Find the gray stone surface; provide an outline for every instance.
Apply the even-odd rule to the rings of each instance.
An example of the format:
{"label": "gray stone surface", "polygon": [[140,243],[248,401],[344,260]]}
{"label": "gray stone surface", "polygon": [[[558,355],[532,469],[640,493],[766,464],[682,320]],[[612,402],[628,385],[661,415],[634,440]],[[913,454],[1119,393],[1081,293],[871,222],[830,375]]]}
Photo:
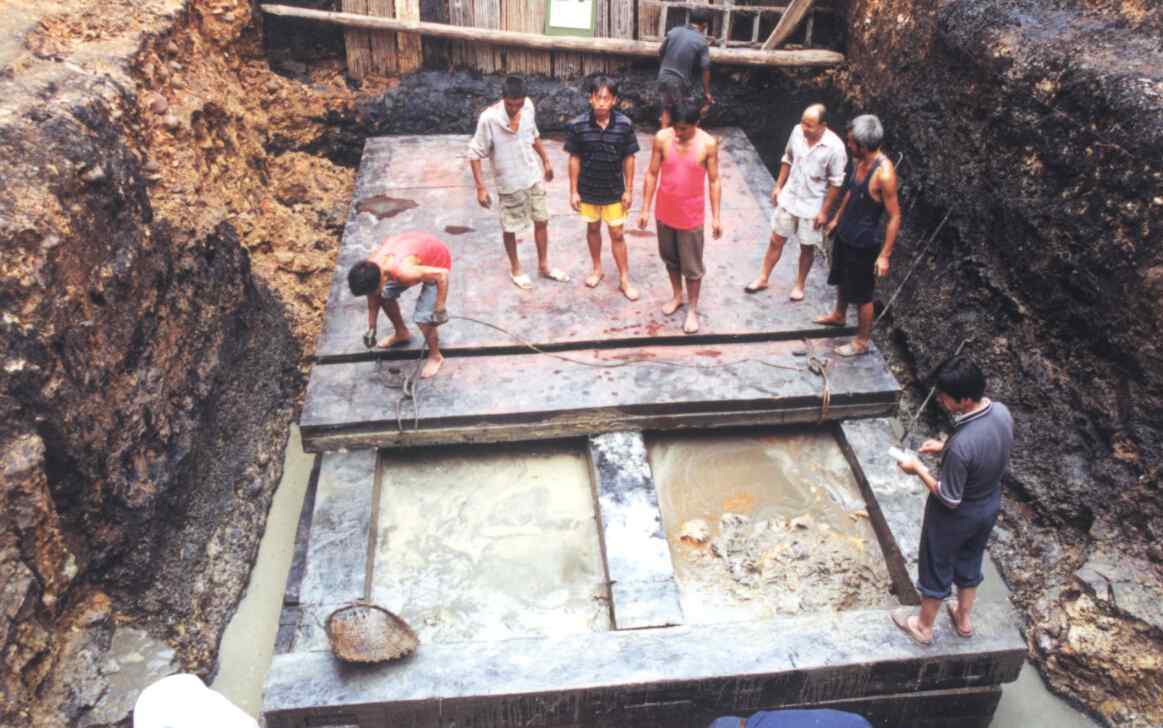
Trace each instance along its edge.
{"label": "gray stone surface", "polygon": [[1015,680],[1025,657],[1025,644],[1018,632],[1016,615],[1007,605],[987,604],[977,612],[977,637],[967,641],[954,636],[945,621],[938,621],[936,643],[930,648],[917,647],[893,626],[885,610],[868,610],[722,626],[688,626],[643,630],[623,630],[562,637],[486,643],[425,645],[408,661],[358,669],[342,666],[327,652],[301,652],[276,657],[265,686],[264,711],[275,722],[309,714],[317,720],[353,709],[378,709],[379,719],[391,725],[412,725],[396,720],[397,712],[420,725],[462,725],[466,723],[440,718],[445,705],[469,724],[485,726],[630,725],[609,719],[636,705],[685,700],[733,712],[785,705],[811,705],[863,697],[898,694],[905,685],[913,692],[987,687]]}
{"label": "gray stone surface", "polygon": [[[649,162],[650,136],[641,133],[634,207],[627,233],[633,275],[643,294],[641,300],[631,304],[620,295],[607,249],[607,281],[592,291],[580,283],[589,268],[584,225],[569,207],[566,158],[561,140],[547,139],[545,144],[558,176],[548,187],[551,262],[573,276],[573,282],[564,286],[537,281],[533,291],[522,291],[511,284],[500,241],[496,203],[488,210],[478,207],[464,153],[467,136],[396,137],[371,139],[367,142],[327,304],[327,315],[315,353],[321,361],[367,356],[360,338],[366,327],[366,302],[349,293],[345,276],[351,265],[366,257],[386,235],[416,229],[434,233],[447,243],[453,255],[448,312],[489,321],[540,345],[617,340],[648,342],[664,337],[681,338],[681,319],[663,316],[659,310],[670,294],[668,279],[658,258],[653,219],[645,232],[636,229],[643,173]],[[770,292],[749,297],[740,290],[758,271],[769,235],[771,176],[745,134],[735,128],[711,130],[722,137],[723,238],[707,242],[701,337],[709,335],[801,335],[832,336],[845,333],[815,324],[812,319],[831,304],[833,293],[825,284],[826,266],[818,264],[810,274],[806,303],[792,306],[786,298],[795,270],[796,246],[791,244],[775,274]],[[511,335],[479,324],[456,322],[441,331],[446,350],[512,347],[517,343]],[[371,199],[385,196],[407,202],[392,216],[359,212]],[[518,234],[520,254],[528,267],[536,264],[529,233]],[[406,294],[401,304],[410,312],[413,295]],[[445,232],[451,226],[459,229],[458,235]]]}
{"label": "gray stone surface", "polygon": [[682,624],[682,614],[674,571],[644,440],[639,432],[615,432],[589,437],[589,449],[598,499],[607,569],[611,585],[612,608],[616,629],[635,629]]}
{"label": "gray stone surface", "polygon": [[1096,598],[1109,604],[1118,610],[1163,631],[1163,592],[1155,575],[1155,568],[1149,563],[1139,559],[1131,558],[1112,550],[1100,550],[1092,553],[1082,568],[1075,572],[1075,578],[1094,594]]}
{"label": "gray stone surface", "polygon": [[[898,559],[908,573],[907,583],[894,579],[899,591],[908,590],[897,595],[904,603],[919,603],[919,596],[915,590],[919,542],[927,491],[917,478],[904,474],[887,451],[890,446],[901,446],[890,419],[881,418],[856,421],[845,421],[841,426],[843,437],[850,445],[875,499],[877,509],[882,514],[888,534],[878,532],[892,573],[894,559]],[[886,535],[891,539],[885,543]]]}
{"label": "gray stone surface", "polygon": [[[807,358],[793,355],[805,347],[801,342],[762,342],[745,344],[670,346],[569,352],[567,361],[537,354],[448,358],[439,376],[421,386],[419,432],[398,432],[394,366],[369,361],[317,366],[313,369],[300,422],[306,451],[362,446],[393,446],[474,441],[522,440],[591,434],[620,429],[660,429],[815,421],[820,417],[823,379],[807,370]],[[808,347],[821,358],[833,359],[828,375],[830,406],[827,419],[885,415],[896,411],[899,386],[879,353],[847,359],[832,356],[833,339],[809,340]],[[404,408],[406,429],[413,430],[410,405]]]}

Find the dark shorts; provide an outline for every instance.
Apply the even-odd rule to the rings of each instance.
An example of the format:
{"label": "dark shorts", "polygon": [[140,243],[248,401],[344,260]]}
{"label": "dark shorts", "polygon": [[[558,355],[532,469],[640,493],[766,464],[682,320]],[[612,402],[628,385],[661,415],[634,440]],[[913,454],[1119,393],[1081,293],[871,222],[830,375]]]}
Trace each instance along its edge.
{"label": "dark shorts", "polygon": [[919,550],[918,589],[923,597],[941,599],[949,597],[953,583],[960,588],[975,588],[983,580],[982,563],[989,536],[995,524],[1000,508],[1000,497],[984,502],[972,503],[964,502],[956,509],[948,509],[934,496],[930,495],[926,502]]}
{"label": "dark shorts", "polygon": [[[433,317],[437,295],[437,286],[433,283],[423,283],[414,309],[413,320],[416,324],[430,325],[434,323]],[[381,294],[385,300],[398,300],[402,294],[409,287],[392,282],[384,285]]]}
{"label": "dark shorts", "polygon": [[678,102],[687,99],[691,96],[689,85],[684,80],[668,73],[658,79],[657,84],[659,99],[660,111],[666,111]]}
{"label": "dark shorts", "polygon": [[875,286],[875,262],[880,252],[879,248],[858,248],[849,245],[837,236],[833,250],[831,267],[828,278],[828,283],[839,288],[840,294],[846,303],[857,305],[872,303]]}
{"label": "dark shorts", "polygon": [[692,230],[677,230],[656,219],[659,253],[668,271],[681,271],[683,277],[689,280],[700,280],[705,272],[703,261],[704,241],[704,231],[702,227]]}

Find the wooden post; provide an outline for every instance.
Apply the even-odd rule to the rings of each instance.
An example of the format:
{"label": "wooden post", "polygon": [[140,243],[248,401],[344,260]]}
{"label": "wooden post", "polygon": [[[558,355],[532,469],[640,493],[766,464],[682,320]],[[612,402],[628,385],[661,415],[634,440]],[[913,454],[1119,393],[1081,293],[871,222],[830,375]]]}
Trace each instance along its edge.
{"label": "wooden post", "polygon": [[[449,0],[449,23],[454,26],[472,26],[471,5],[470,0]],[[474,66],[475,55],[472,56],[472,60],[468,59],[470,53],[466,47],[466,43],[462,41],[450,42],[449,55],[450,61],[453,66]]]}
{"label": "wooden post", "polygon": [[[583,73],[587,75],[597,73],[607,73],[611,66],[608,57],[596,54],[588,54],[583,57],[582,62]],[[596,0],[598,7],[594,37],[609,37],[609,7],[611,0]]]}
{"label": "wooden post", "polygon": [[[373,31],[370,35],[371,59],[370,67],[373,72],[382,75],[393,75],[399,72],[396,36],[395,32]],[[366,0],[368,15],[391,18],[395,16],[393,0]]]}
{"label": "wooden post", "polygon": [[[344,32],[346,57],[348,74],[352,79],[361,80],[369,73],[371,61],[371,49],[370,32],[365,29],[349,27]],[[367,0],[342,0],[341,9],[346,13],[367,13]]]}
{"label": "wooden post", "polygon": [[772,50],[776,48],[790,37],[806,13],[810,10],[814,0],[793,0],[782,15],[778,23],[772,33],[762,46],[762,50]]}
{"label": "wooden post", "polygon": [[[398,59],[399,72],[404,73],[414,71],[422,67],[424,58],[421,35],[407,33],[397,35]],[[421,21],[419,0],[395,0],[396,8],[395,17],[403,21]]]}
{"label": "wooden post", "polygon": [[[494,29],[499,30],[501,26],[500,0],[473,0],[473,26],[478,29]],[[476,49],[477,69],[484,73],[493,73],[503,71],[504,66],[499,47],[490,43],[485,42],[477,44]]]}

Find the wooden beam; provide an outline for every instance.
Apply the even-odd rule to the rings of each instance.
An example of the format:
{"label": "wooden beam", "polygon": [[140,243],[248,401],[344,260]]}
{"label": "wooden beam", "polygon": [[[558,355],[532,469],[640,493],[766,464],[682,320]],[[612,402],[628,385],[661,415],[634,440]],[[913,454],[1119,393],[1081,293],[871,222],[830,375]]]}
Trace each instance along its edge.
{"label": "wooden beam", "polygon": [[[527,33],[457,26],[307,9],[273,4],[262,4],[260,9],[267,14],[318,21],[345,27],[413,33],[493,45],[506,45],[543,50],[600,53],[638,57],[658,58],[658,43],[613,38],[586,38],[566,36],[550,36]],[[771,51],[711,48],[711,62],[724,65],[833,67],[845,62],[844,54],[823,50]]]}
{"label": "wooden beam", "polygon": [[787,40],[813,5],[814,0],[793,0],[783,14],[772,33],[762,46],[762,50],[769,51],[774,49]]}

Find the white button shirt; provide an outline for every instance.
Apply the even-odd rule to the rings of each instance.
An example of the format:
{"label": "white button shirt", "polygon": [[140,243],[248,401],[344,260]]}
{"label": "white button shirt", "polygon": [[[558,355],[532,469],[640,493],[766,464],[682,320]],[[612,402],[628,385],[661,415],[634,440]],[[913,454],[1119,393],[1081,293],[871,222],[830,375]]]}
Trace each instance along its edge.
{"label": "white button shirt", "polygon": [[826,128],[820,140],[813,146],[809,146],[803,133],[801,125],[797,124],[791,132],[781,163],[791,165],[788,177],[778,199],[778,205],[799,218],[814,218],[820,211],[828,186],[841,187],[844,181],[847,158],[845,144],[834,132]]}
{"label": "white button shirt", "polygon": [[471,160],[491,159],[498,193],[510,194],[514,192],[526,190],[541,179],[543,171],[532,145],[539,135],[535,119],[535,110],[532,101],[526,97],[516,133],[509,127],[510,121],[503,102],[499,101],[481,113],[474,136],[469,143],[467,156]]}

